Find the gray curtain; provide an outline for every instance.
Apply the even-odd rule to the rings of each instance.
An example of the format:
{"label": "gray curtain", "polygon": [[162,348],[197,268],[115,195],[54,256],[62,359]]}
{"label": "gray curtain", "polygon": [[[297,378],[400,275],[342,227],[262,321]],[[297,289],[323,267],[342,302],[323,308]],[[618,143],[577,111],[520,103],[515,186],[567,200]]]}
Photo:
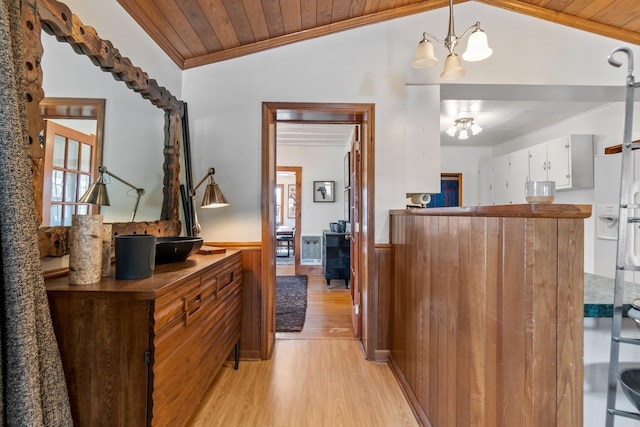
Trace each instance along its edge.
{"label": "gray curtain", "polygon": [[3,426],[63,426],[72,425],[66,386],[58,349],[53,331],[39,259],[34,200],[26,138],[27,121],[24,99],[20,0],[1,0],[0,17],[0,244],[1,248],[0,271],[2,279],[2,289],[0,304],[0,347]]}

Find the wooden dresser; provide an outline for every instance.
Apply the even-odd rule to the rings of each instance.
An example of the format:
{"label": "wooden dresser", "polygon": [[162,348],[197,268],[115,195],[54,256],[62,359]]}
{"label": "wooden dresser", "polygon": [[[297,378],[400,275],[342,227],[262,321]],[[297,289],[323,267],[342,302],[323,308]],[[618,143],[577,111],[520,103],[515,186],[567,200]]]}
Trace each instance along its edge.
{"label": "wooden dresser", "polygon": [[228,250],[224,255],[194,255],[182,263],[157,265],[153,277],[139,280],[115,280],[114,274],[93,285],[81,286],[69,285],[67,276],[46,282],[54,328],[60,349],[71,402],[74,426],[184,426],[235,345],[237,363],[237,348],[241,333],[241,292],[242,268],[240,251]]}

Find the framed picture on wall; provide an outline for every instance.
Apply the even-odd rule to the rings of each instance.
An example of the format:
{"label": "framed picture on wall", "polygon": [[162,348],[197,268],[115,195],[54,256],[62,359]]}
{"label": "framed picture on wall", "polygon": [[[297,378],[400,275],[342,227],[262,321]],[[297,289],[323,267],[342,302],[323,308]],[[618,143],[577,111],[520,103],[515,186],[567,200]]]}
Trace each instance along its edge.
{"label": "framed picture on wall", "polygon": [[335,202],[335,181],[313,181],[313,202]]}
{"label": "framed picture on wall", "polygon": [[294,184],[288,184],[287,190],[287,217],[290,218],[295,218],[295,211],[296,189],[296,185]]}

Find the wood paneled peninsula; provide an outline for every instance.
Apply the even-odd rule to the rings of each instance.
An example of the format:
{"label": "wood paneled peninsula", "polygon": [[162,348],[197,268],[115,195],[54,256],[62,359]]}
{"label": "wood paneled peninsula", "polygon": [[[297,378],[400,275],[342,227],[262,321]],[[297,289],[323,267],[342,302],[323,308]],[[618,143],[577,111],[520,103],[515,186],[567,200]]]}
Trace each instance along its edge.
{"label": "wood paneled peninsula", "polygon": [[156,265],[153,277],[137,280],[115,280],[114,273],[93,285],[69,285],[67,276],[46,282],[47,291],[56,337],[59,345],[70,397],[74,426],[182,426],[186,424],[203,395],[207,391],[221,366],[235,348],[236,361],[241,332],[242,276],[241,251],[228,249],[225,254],[190,256],[185,262]]}
{"label": "wood paneled peninsula", "polygon": [[584,219],[591,215],[591,205],[526,204],[498,206],[399,210],[390,212],[390,239],[392,247],[392,289],[390,339],[390,364],[422,425],[438,427],[466,425],[491,426],[583,426],[583,273]]}

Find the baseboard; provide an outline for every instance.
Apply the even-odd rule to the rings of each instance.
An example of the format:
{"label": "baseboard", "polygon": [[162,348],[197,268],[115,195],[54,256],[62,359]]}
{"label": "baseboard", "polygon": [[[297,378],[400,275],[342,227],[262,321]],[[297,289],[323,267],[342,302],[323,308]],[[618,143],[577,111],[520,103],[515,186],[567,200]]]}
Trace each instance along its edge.
{"label": "baseboard", "polygon": [[389,350],[374,350],[374,360],[377,362],[387,363],[389,360],[389,354],[390,354]]}
{"label": "baseboard", "polygon": [[410,386],[399,366],[393,359],[390,353],[389,355],[389,365],[391,370],[399,384],[401,389],[420,425],[424,426],[433,427],[427,415]]}

